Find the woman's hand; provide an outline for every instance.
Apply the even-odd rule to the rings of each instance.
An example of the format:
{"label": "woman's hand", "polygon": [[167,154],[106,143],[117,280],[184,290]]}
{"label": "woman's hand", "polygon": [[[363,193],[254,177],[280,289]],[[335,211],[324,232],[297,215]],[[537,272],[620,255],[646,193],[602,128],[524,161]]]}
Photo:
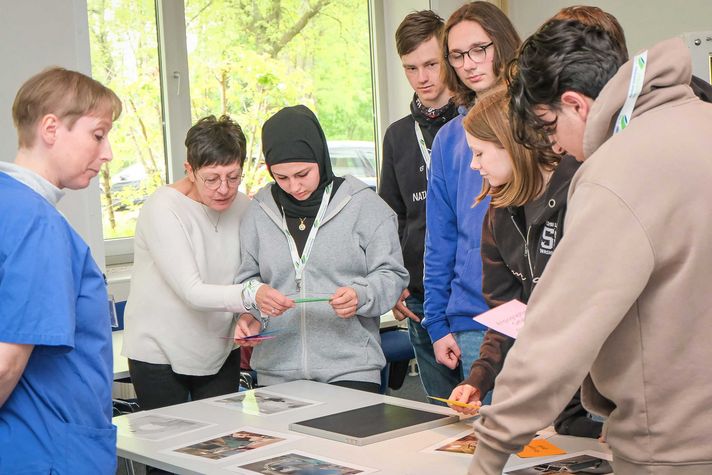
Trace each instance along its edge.
{"label": "woman's hand", "polygon": [[262,285],[257,291],[255,298],[255,302],[257,307],[263,315],[271,317],[279,316],[289,308],[293,308],[295,304],[293,300],[286,297],[281,293],[268,285]]}
{"label": "woman's hand", "polygon": [[358,297],[355,290],[350,287],[342,287],[337,289],[330,299],[330,303],[336,314],[342,318],[348,318],[352,317],[356,314],[356,310],[358,306]]}
{"label": "woman's hand", "polygon": [[241,345],[239,346],[252,347],[261,343],[261,341],[246,340],[243,338],[255,335],[259,333],[261,328],[261,323],[249,313],[244,313],[240,315],[235,328],[234,339]]}
{"label": "woman's hand", "polygon": [[479,390],[473,386],[468,384],[461,384],[463,385],[456,386],[448,399],[468,404],[473,404],[478,406],[477,408],[464,407],[453,405],[449,405],[454,411],[469,415],[473,415],[477,413],[481,404]]}

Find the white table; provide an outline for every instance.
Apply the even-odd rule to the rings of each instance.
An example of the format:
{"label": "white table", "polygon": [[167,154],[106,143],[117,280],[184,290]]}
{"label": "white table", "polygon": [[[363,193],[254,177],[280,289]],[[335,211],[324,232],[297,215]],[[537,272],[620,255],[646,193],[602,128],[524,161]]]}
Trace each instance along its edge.
{"label": "white table", "polygon": [[[292,449],[299,450],[350,463],[379,469],[382,474],[402,475],[465,474],[471,458],[458,455],[421,453],[422,450],[472,428],[468,420],[360,447],[289,431],[289,423],[382,402],[449,414],[453,412],[447,408],[307,381],[297,381],[269,387],[264,389],[285,395],[325,402],[322,404],[271,416],[255,416],[198,401],[150,411],[154,413],[210,422],[217,425],[162,441],[150,442],[122,434],[122,429],[127,427],[126,415],[114,418],[114,423],[119,427],[118,456],[180,474],[235,474],[226,468],[275,455]],[[302,438],[284,444],[260,448],[220,463],[205,462],[160,452],[163,450],[224,434],[242,426],[250,426],[278,432],[296,434]],[[605,452],[606,448],[595,440],[554,435],[550,440],[556,445],[570,452],[587,449]],[[509,462],[523,460],[515,456]]]}

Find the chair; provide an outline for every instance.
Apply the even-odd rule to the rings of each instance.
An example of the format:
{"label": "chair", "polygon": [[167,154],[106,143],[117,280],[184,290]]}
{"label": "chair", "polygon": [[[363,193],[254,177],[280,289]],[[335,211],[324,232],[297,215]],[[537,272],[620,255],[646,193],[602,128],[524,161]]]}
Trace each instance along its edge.
{"label": "chair", "polygon": [[112,331],[118,331],[124,329],[124,316],[126,301],[121,301],[115,302],[115,307],[118,326],[112,329]]}
{"label": "chair", "polygon": [[402,386],[409,367],[409,361],[415,357],[414,351],[409,339],[408,333],[405,329],[394,328],[385,330],[381,332],[381,345],[386,361],[386,365],[381,372],[381,388],[380,392],[384,395],[388,388],[396,390]]}

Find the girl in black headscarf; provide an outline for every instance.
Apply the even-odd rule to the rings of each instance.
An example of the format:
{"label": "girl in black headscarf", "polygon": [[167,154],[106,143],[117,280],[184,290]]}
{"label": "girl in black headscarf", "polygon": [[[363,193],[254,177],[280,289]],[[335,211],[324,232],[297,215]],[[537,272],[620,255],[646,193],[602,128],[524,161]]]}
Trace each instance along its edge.
{"label": "girl in black headscarf", "polygon": [[[300,105],[282,109],[264,124],[262,133],[263,149],[267,166],[274,181],[258,192],[243,222],[240,236],[242,263],[236,281],[246,283],[246,300],[254,302],[253,314],[243,314],[238,321],[235,336],[244,346],[256,346],[251,362],[261,385],[269,385],[298,379],[309,379],[378,392],[380,384],[380,370],[386,362],[380,347],[379,329],[380,315],[389,310],[407,284],[408,275],[402,264],[395,213],[364,183],[350,176],[343,178],[333,176],[326,139],[317,118],[307,107]],[[267,329],[272,332],[261,339],[244,339]]]}

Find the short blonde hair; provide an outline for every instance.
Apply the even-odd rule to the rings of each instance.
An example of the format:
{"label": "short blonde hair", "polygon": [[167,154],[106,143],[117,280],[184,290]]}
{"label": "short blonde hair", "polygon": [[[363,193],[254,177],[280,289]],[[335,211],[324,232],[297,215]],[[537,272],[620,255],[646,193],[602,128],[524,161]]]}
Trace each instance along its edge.
{"label": "short blonde hair", "polygon": [[543,190],[546,184],[542,172],[554,169],[560,160],[560,156],[545,150],[532,150],[516,142],[510,125],[509,114],[509,97],[506,86],[500,84],[480,97],[462,122],[467,134],[484,141],[491,142],[505,149],[512,162],[512,179],[506,184],[492,188],[486,179],[482,181],[482,190],[473,203],[477,204],[489,195],[492,207],[521,206],[535,199]]}
{"label": "short blonde hair", "polygon": [[120,116],[122,109],[121,101],[113,91],[99,82],[81,73],[58,67],[52,67],[37,74],[26,81],[20,88],[15,98],[12,109],[13,121],[18,133],[18,144],[20,148],[28,148],[34,145],[37,124],[46,114],[54,114],[70,129],[81,116],[111,112],[113,122]]}

